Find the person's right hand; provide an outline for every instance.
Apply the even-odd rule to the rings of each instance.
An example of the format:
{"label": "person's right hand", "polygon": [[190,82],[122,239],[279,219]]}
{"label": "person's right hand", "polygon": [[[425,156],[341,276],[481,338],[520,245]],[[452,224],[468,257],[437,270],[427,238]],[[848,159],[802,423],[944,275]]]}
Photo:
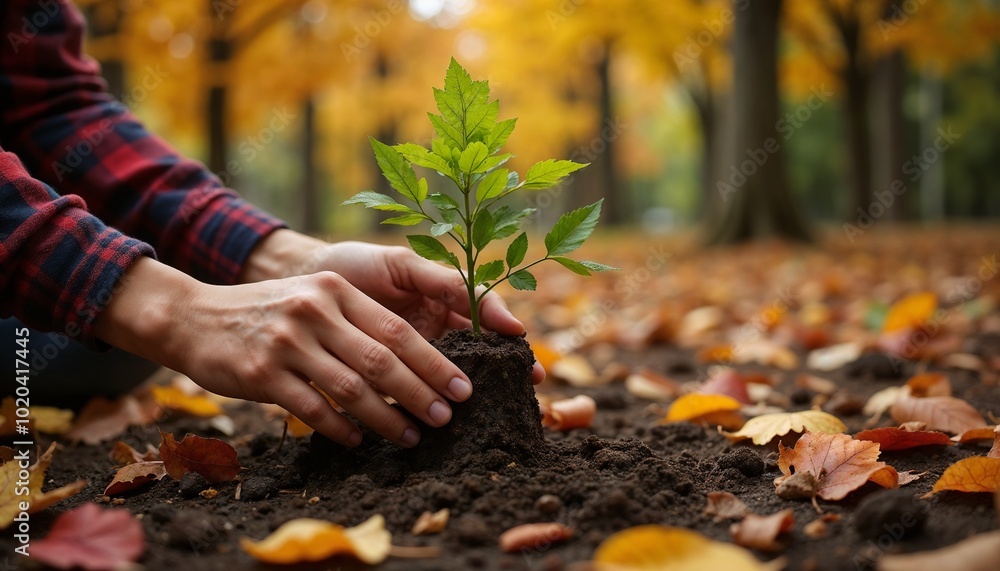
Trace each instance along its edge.
{"label": "person's right hand", "polygon": [[154,260],[142,259],[130,268],[119,290],[97,320],[98,335],[104,340],[183,373],[208,390],[226,396],[278,404],[332,440],[352,447],[361,442],[360,430],[337,412],[311,383],[323,390],[339,405],[384,437],[402,446],[414,446],[419,440],[419,428],[384,401],[379,392],[390,396],[428,425],[441,426],[452,418],[447,400],[467,400],[473,390],[466,376],[399,317],[360,292],[339,275],[329,272],[234,286],[212,286],[201,283]]}

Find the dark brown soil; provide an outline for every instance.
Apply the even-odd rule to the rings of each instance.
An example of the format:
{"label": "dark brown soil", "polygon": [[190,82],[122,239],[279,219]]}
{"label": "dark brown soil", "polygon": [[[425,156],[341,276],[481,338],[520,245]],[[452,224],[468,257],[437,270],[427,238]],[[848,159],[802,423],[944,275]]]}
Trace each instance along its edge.
{"label": "dark brown soil", "polygon": [[[989,494],[940,493],[927,500],[912,499],[927,492],[946,467],[960,459],[985,453],[985,448],[964,446],[930,447],[883,454],[882,459],[899,469],[928,473],[884,501],[864,500],[882,492],[871,483],[839,502],[820,502],[824,510],[843,516],[822,539],[807,538],[802,527],[818,517],[808,501],[785,501],[775,496],[773,480],[778,474],[771,446],[732,445],[713,429],[689,424],[659,425],[662,412],[627,393],[621,384],[583,391],[560,389],[565,396],[585,391],[599,403],[593,428],[562,433],[546,430],[544,444],[537,442],[537,416],[511,403],[534,401],[526,375],[524,353],[515,347],[513,353],[502,353],[504,366],[491,365],[470,371],[476,385],[476,397],[455,409],[455,422],[467,423],[465,431],[442,431],[413,451],[401,451],[367,431],[362,447],[351,452],[317,437],[280,441],[281,426],[265,421],[254,404],[245,403],[229,413],[236,422],[235,444],[244,467],[242,501],[235,500],[236,482],[214,486],[219,493],[213,500],[191,494],[205,483],[164,480],[124,497],[124,506],[142,518],[150,546],[141,563],[148,569],[221,570],[260,568],[238,548],[239,537],[261,538],[290,518],[316,517],[352,526],[377,513],[384,514],[396,545],[440,546],[441,558],[421,560],[391,558],[378,568],[391,571],[493,569],[557,570],[591,556],[595,547],[611,533],[646,522],[689,527],[716,539],[729,540],[729,521],[717,522],[702,513],[708,492],[722,490],[734,493],[759,515],[793,508],[796,528],[782,542],[789,569],[840,570],[868,569],[885,554],[933,549],[997,527],[996,514]],[[32,537],[43,537],[58,512],[99,497],[113,475],[108,443],[98,447],[76,446],[59,451],[49,472],[51,487],[84,477],[92,483],[82,494],[32,518]],[[517,524],[555,520],[575,529],[575,538],[561,545],[542,544],[521,554],[502,554],[497,547],[498,534]],[[620,360],[689,380],[705,373],[691,366],[691,354],[675,348],[661,347],[635,353],[620,353]],[[879,389],[901,384],[901,378],[884,378],[876,356],[829,375],[862,401]],[[984,413],[1000,411],[1000,388],[967,371],[949,370],[956,394]],[[448,507],[453,519],[441,535],[414,538],[409,531],[420,512]],[[204,420],[176,417],[160,422],[162,429],[178,434],[189,431],[220,438]],[[132,429],[123,439],[137,448],[159,441],[155,426]],[[356,569],[364,567],[341,558],[290,569]],[[859,413],[842,415],[852,434],[862,429],[865,418]],[[767,371],[781,375],[780,391],[791,395],[795,372]],[[11,533],[0,534],[0,551],[12,553]],[[804,394],[792,409],[806,409],[813,394]],[[4,555],[13,566],[24,561]],[[523,348],[523,340],[503,340]],[[499,391],[499,382],[513,384]],[[763,560],[776,555],[758,553]]]}

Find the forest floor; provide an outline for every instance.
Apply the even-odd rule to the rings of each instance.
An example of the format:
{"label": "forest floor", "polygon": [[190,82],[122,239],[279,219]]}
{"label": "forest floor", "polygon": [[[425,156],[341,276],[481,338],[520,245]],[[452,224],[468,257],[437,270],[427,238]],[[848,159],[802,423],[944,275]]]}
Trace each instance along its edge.
{"label": "forest floor", "polygon": [[[500,569],[560,570],[594,558],[595,548],[615,533],[643,523],[688,528],[717,541],[733,542],[733,520],[705,514],[712,492],[730,492],[758,516],[790,509],[793,522],[767,549],[750,548],[761,562],[783,558],[787,569],[822,570],[873,569],[884,556],[937,549],[998,528],[994,494],[943,491],[922,499],[948,467],[965,458],[987,456],[992,440],[882,451],[877,460],[920,477],[890,492],[869,481],[837,500],[817,499],[822,516],[808,499],[783,499],[775,493],[779,446],[794,446],[795,433],[758,445],[725,437],[707,415],[664,423],[678,397],[698,391],[751,398],[741,411],[746,419],[761,413],[823,410],[842,420],[849,436],[874,426],[892,427],[904,420],[922,420],[925,431],[946,429],[891,407],[877,418],[864,409],[873,396],[906,385],[916,374],[935,373],[933,390],[970,404],[988,428],[1000,412],[1000,312],[1000,279],[996,262],[1000,231],[979,229],[939,229],[919,232],[874,232],[854,245],[834,236],[819,249],[766,244],[701,252],[681,240],[618,235],[590,248],[587,258],[622,266],[622,272],[585,279],[554,268],[538,272],[538,293],[507,292],[513,311],[527,322],[531,343],[550,376],[537,390],[542,405],[580,394],[592,396],[597,410],[590,426],[563,431],[545,428],[547,450],[525,462],[501,450],[483,450],[430,469],[412,470],[397,461],[380,464],[388,445],[367,431],[361,449],[350,452],[314,435],[283,436],[285,422],[272,410],[252,403],[222,401],[226,421],[165,410],[154,424],[122,427],[122,435],[97,444],[73,443],[64,435],[46,476],[46,490],[84,478],[89,483],[80,493],[32,516],[32,537],[44,537],[60,514],[84,502],[113,503],[140,518],[148,547],[138,563],[151,570],[181,568],[190,571],[255,567],[255,561],[241,549],[240,538],[262,539],[291,518],[316,518],[350,527],[381,513],[395,545],[439,548],[432,558],[388,557],[379,570]],[[168,477],[111,498],[103,495],[117,468],[108,455],[117,439],[140,451],[160,444],[160,430],[180,437],[188,432],[222,439],[233,445],[243,468],[238,480],[211,485],[190,473],[179,481]],[[497,538],[509,528],[532,522],[559,522],[574,531],[568,541],[540,542],[517,553],[502,553]],[[439,534],[414,536],[410,529],[424,511],[450,510],[448,525]],[[368,567],[344,556],[285,569],[363,569]],[[36,563],[11,554],[15,544],[10,527],[0,537],[8,568],[29,568]],[[918,325],[899,333],[886,323],[900,318]],[[930,310],[912,301],[914,294],[935,300]],[[733,369],[738,383],[719,383]],[[823,354],[832,345],[842,351]]]}

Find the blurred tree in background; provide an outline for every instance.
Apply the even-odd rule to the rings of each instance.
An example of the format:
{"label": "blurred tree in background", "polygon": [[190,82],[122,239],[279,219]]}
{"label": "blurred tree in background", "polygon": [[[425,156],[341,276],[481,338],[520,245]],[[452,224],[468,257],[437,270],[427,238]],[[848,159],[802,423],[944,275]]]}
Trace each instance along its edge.
{"label": "blurred tree in background", "polygon": [[543,156],[565,156],[593,164],[576,177],[570,190],[558,189],[529,198],[545,220],[548,205],[573,206],[605,197],[605,219],[614,225],[639,223],[656,232],[701,223],[715,242],[739,241],[765,235],[807,239],[810,221],[858,224],[874,219],[1000,217],[1000,196],[994,189],[1000,177],[1000,53],[1000,8],[994,0],[621,0],[613,2],[559,0],[77,0],[90,22],[89,52],[101,62],[111,90],[162,135],[207,164],[227,183],[305,231],[352,233],[376,228],[378,220],[334,208],[344,197],[381,182],[365,136],[389,142],[430,140],[426,112],[434,107],[431,93],[452,54],[491,84],[501,101],[501,116],[520,118],[510,143],[519,169]]}

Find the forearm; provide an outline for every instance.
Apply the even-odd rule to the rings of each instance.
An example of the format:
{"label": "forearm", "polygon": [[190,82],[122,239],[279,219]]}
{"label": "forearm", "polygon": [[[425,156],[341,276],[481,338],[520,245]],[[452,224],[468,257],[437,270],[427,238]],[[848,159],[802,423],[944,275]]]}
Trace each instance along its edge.
{"label": "forearm", "polygon": [[299,275],[311,274],[324,269],[321,264],[323,252],[331,245],[323,241],[288,229],[277,229],[263,238],[251,252],[239,276],[239,283],[250,283]]}

